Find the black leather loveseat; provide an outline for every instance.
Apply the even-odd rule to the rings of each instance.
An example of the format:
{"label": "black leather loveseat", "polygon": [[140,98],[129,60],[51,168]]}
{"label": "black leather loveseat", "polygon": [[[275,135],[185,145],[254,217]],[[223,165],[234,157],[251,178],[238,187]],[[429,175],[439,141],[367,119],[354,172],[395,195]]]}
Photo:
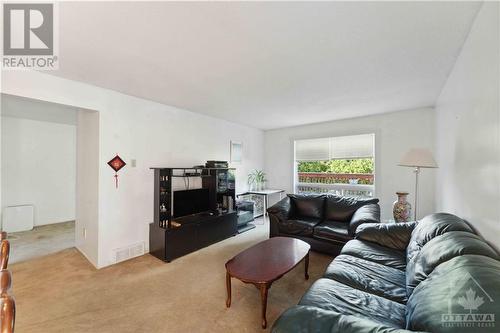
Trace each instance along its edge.
{"label": "black leather loveseat", "polygon": [[470,228],[467,223],[454,215],[438,213],[426,217],[417,223],[366,224],[358,227],[355,240],[348,242],[327,269],[323,277],[316,281],[300,300],[299,304],[285,311],[274,324],[272,331],[276,333],[311,332],[320,333],[332,333],[405,332],[414,331],[458,333],[462,332],[483,333],[500,331],[500,255]]}
{"label": "black leather loveseat", "polygon": [[361,199],[332,195],[296,195],[290,194],[279,202],[267,210],[270,217],[270,237],[281,236],[294,237],[308,242],[313,250],[329,253],[334,255],[338,254],[345,243],[353,238],[357,227],[361,224],[371,222],[376,223],[380,222],[380,208],[378,204],[379,199]]}

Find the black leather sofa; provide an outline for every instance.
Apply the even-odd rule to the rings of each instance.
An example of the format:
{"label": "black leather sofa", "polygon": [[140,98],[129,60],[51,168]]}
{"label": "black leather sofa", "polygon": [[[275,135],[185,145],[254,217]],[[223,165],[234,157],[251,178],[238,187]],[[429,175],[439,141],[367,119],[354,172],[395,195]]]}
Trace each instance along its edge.
{"label": "black leather sofa", "polygon": [[323,277],[316,281],[305,294],[297,305],[284,312],[273,325],[272,332],[277,333],[306,332],[331,333],[406,332],[413,331],[458,333],[462,332],[483,333],[500,331],[500,260],[498,252],[473,231],[469,224],[454,215],[438,213],[426,217],[417,223],[364,224],[357,228],[356,238],[345,245],[340,255],[336,257],[327,269]]}
{"label": "black leather sofa", "polygon": [[343,245],[354,237],[356,229],[361,223],[380,223],[380,208],[378,204],[379,199],[361,199],[332,195],[296,195],[290,194],[267,210],[270,218],[270,237],[281,236],[294,237],[305,241],[310,244],[312,249],[318,251],[335,255],[339,253]]}

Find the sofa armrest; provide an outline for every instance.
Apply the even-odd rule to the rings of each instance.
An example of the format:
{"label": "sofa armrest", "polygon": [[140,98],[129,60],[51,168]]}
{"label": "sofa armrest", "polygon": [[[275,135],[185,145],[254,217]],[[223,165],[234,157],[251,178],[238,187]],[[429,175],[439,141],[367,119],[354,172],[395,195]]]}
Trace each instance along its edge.
{"label": "sofa armrest", "polygon": [[358,239],[376,243],[383,246],[402,251],[404,251],[408,245],[412,232],[416,225],[416,222],[403,222],[401,223],[388,223],[364,224],[359,226],[356,231],[355,238]]}
{"label": "sofa armrest", "polygon": [[268,214],[277,216],[280,220],[286,220],[289,218],[291,209],[291,205],[290,198],[287,196],[269,208],[267,210]]}
{"label": "sofa armrest", "polygon": [[278,202],[274,205],[267,209],[269,215],[270,227],[270,237],[279,235],[279,224],[284,223],[288,220],[291,214],[291,203],[290,199],[287,195],[286,197]]}
{"label": "sofa armrest", "polygon": [[349,224],[349,234],[354,235],[358,226],[364,223],[380,223],[380,206],[375,203],[373,204],[368,204],[363,206],[356,210]]}
{"label": "sofa armrest", "polygon": [[305,306],[297,305],[285,311],[277,320],[273,325],[272,330],[273,333],[282,333],[299,332],[307,333],[311,332],[320,333],[376,333],[411,333],[411,331],[396,328],[362,317],[350,315],[345,315],[332,311],[310,306]]}

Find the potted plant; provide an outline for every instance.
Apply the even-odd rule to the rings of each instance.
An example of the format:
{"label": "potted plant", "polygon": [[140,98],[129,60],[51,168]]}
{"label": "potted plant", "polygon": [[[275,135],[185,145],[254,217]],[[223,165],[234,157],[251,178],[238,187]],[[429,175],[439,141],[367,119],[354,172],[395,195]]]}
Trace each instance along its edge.
{"label": "potted plant", "polygon": [[261,170],[253,170],[248,176],[248,184],[252,190],[254,190],[258,191],[263,190],[265,186],[264,185],[266,181],[265,176],[267,175]]}

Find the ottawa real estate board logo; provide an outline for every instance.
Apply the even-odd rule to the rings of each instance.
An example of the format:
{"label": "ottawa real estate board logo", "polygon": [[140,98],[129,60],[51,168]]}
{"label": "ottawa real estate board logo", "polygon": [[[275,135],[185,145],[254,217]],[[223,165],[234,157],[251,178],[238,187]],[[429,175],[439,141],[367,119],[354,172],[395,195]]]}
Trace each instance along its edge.
{"label": "ottawa real estate board logo", "polygon": [[467,272],[453,287],[452,291],[448,296],[448,312],[441,314],[441,325],[444,327],[473,328],[475,332],[480,332],[480,328],[491,328],[495,327],[495,311],[490,310],[496,309],[494,300],[482,286]]}
{"label": "ottawa real estate board logo", "polygon": [[57,19],[55,3],[16,3],[3,3],[3,40],[2,69],[37,69],[50,70],[57,69],[58,65],[58,39],[56,35]]}

